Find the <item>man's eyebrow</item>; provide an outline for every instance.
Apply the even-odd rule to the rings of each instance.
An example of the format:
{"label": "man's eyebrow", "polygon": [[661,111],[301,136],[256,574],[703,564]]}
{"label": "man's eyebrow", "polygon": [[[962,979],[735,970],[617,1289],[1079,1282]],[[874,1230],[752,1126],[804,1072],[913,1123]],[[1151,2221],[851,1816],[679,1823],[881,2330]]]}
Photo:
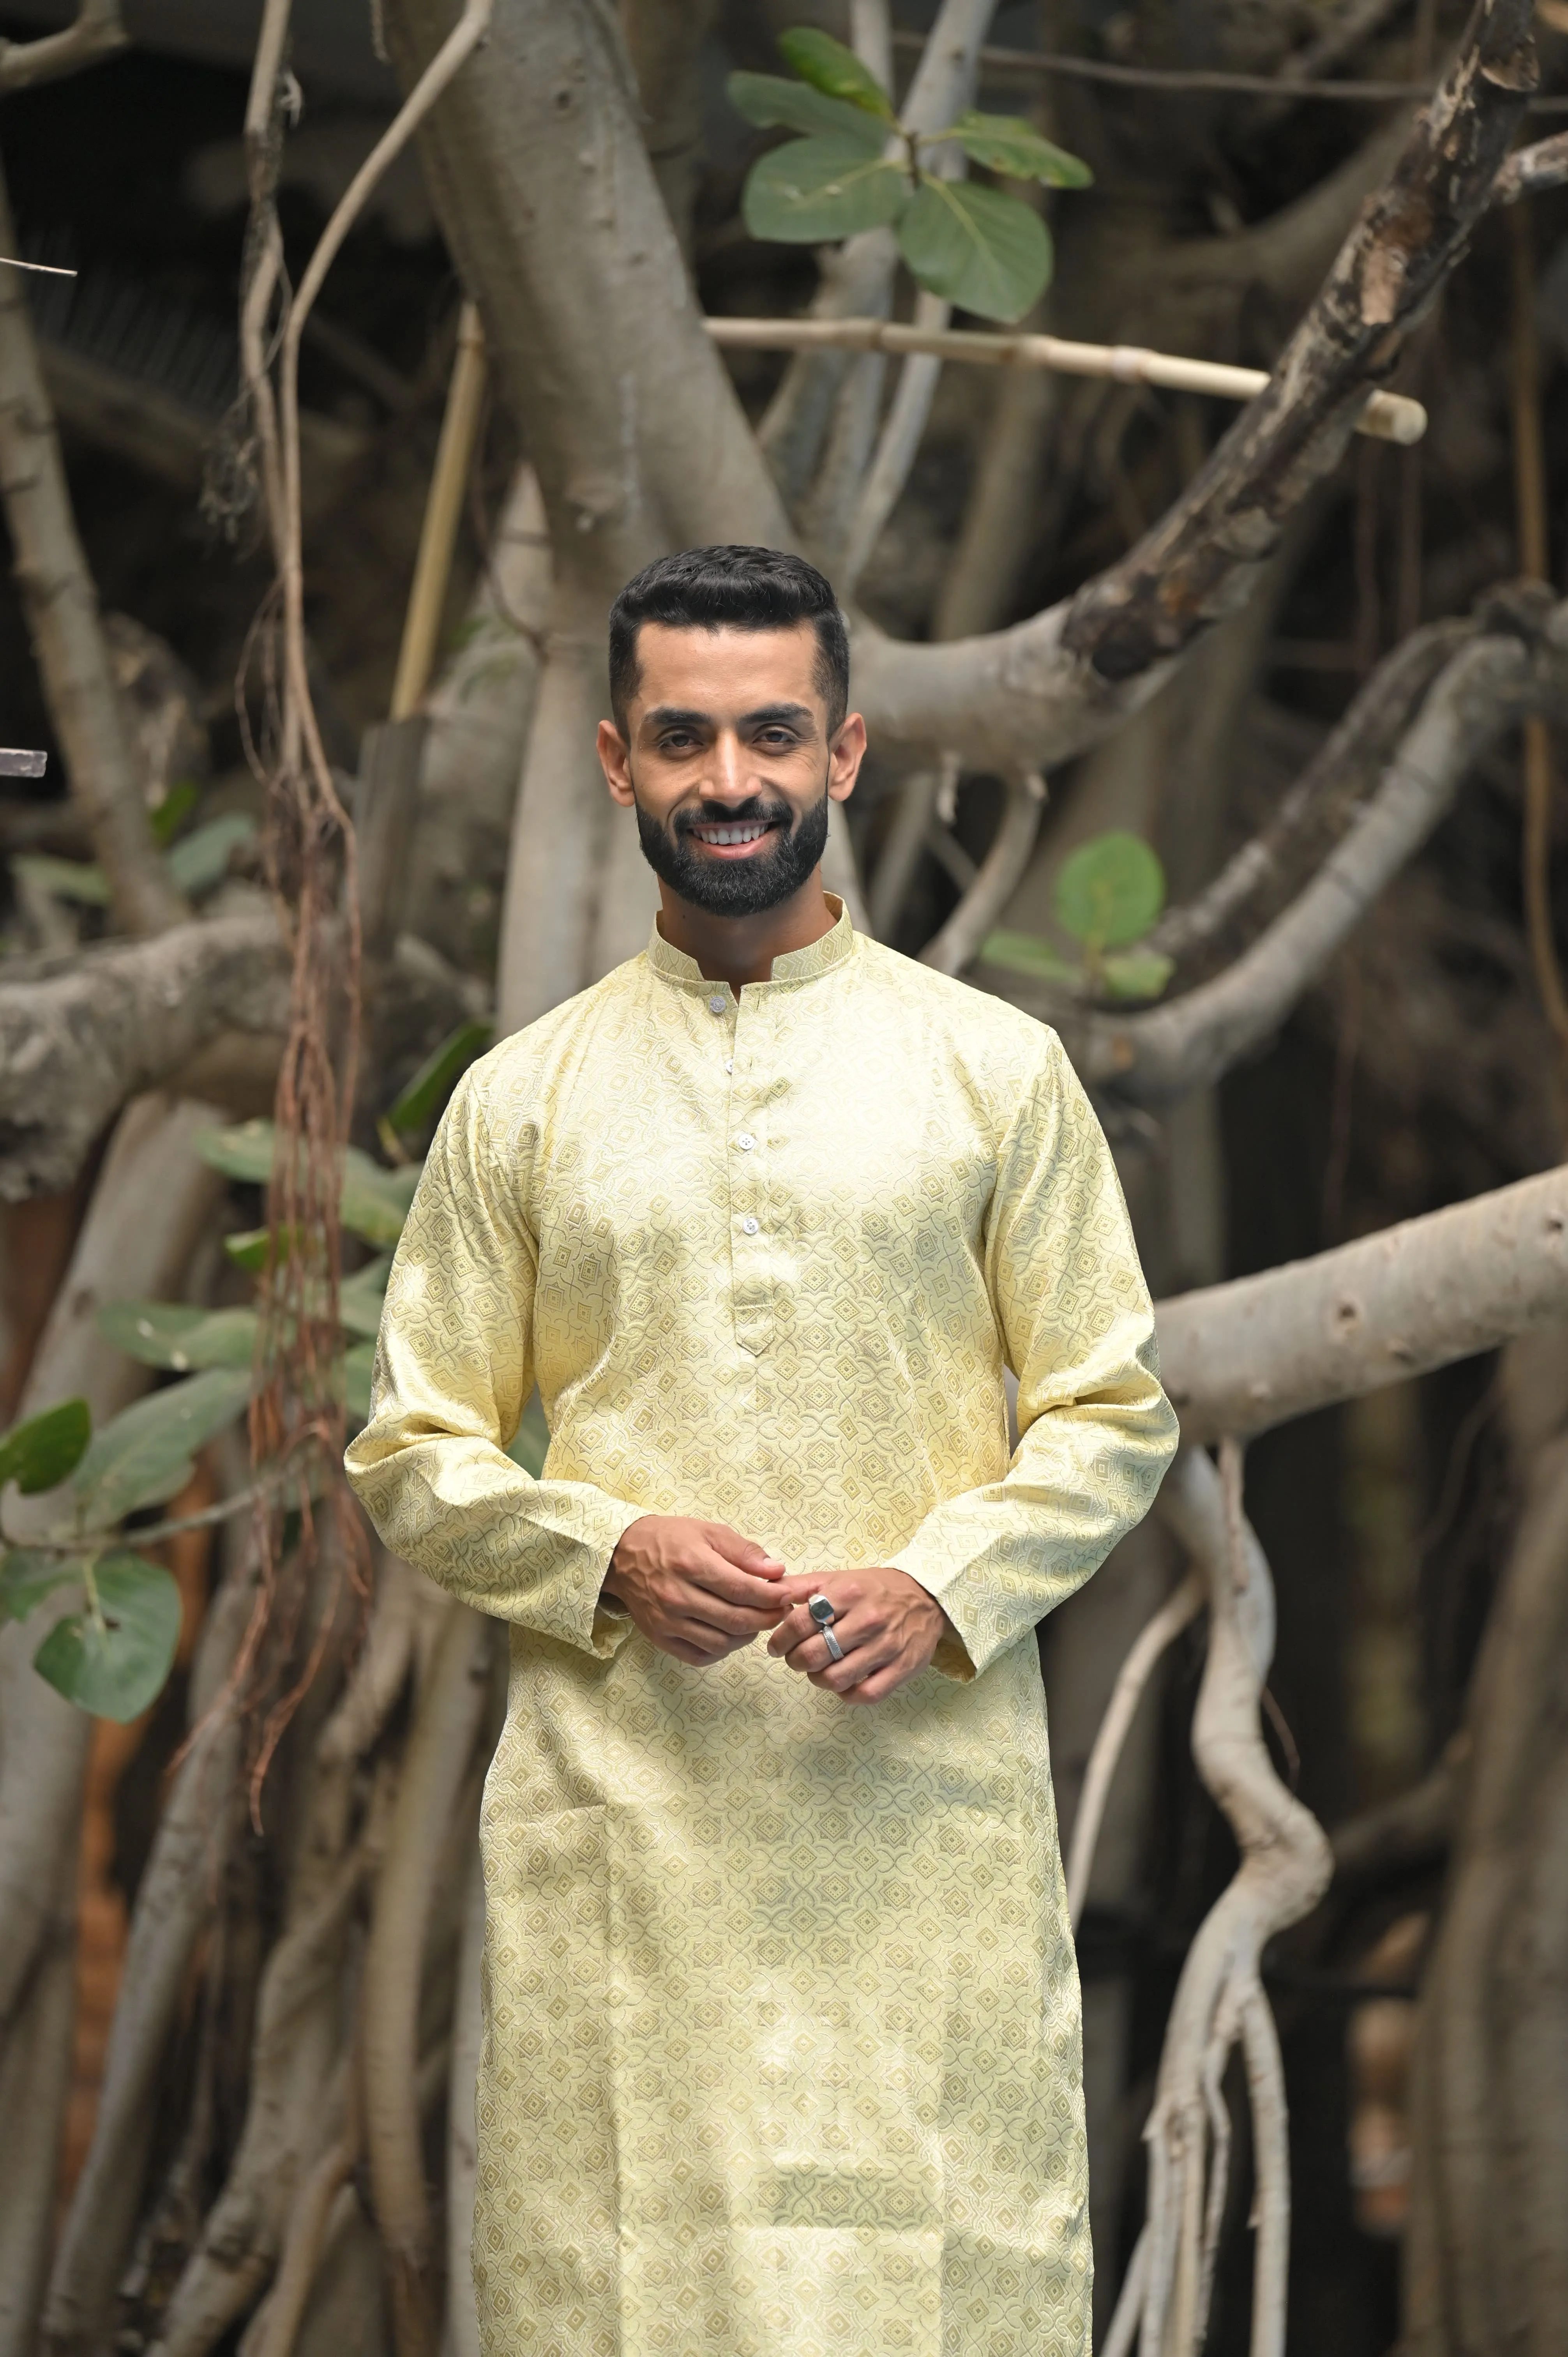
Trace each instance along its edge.
{"label": "man's eyebrow", "polygon": [[814,715],[811,706],[794,702],[778,702],[742,716],[738,726],[749,729],[784,723],[814,722]]}
{"label": "man's eyebrow", "polygon": [[643,726],[663,726],[677,725],[690,726],[707,726],[712,725],[712,716],[701,710],[670,705],[659,705],[649,709],[644,715]]}

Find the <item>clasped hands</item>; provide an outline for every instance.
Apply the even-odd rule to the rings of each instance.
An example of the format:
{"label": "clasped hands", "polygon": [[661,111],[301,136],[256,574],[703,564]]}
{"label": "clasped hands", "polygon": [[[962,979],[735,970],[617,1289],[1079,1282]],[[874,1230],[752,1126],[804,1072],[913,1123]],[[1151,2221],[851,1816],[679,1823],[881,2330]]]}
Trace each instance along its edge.
{"label": "clasped hands", "polygon": [[[768,1652],[847,1702],[871,1703],[886,1696],[928,1666],[950,1625],[939,1604],[916,1580],[892,1566],[791,1577],[782,1563],[725,1524],[653,1513],[631,1523],[614,1550],[603,1588],[657,1649],[694,1668],[709,1667],[770,1631]],[[806,1612],[807,1599],[824,1593],[835,1607],[833,1633],[844,1652],[836,1663]]]}

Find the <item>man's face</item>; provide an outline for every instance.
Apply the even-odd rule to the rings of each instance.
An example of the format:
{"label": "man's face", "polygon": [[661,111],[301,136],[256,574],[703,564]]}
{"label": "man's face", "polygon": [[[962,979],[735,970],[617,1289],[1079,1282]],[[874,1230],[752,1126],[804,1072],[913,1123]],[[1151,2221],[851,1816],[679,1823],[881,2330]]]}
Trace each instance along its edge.
{"label": "man's face", "polygon": [[715,916],[748,917],[782,903],[809,882],[822,856],[830,800],[843,801],[852,791],[865,749],[864,722],[853,714],[829,739],[826,706],[816,676],[818,640],[810,623],[784,630],[685,630],[645,623],[639,633],[639,683],[626,716],[626,733],[601,722],[598,750],[613,796],[625,806],[635,806],[643,850],[661,880],[682,899]]}

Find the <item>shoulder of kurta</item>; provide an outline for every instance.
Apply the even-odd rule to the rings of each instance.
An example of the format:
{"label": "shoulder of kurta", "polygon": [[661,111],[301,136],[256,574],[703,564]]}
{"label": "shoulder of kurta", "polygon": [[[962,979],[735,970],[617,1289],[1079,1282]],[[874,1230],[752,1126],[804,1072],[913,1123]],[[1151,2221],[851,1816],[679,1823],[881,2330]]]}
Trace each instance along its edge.
{"label": "shoulder of kurta", "polygon": [[945,975],[878,942],[863,939],[862,970],[866,985],[886,1001],[890,1017],[917,1028],[929,1049],[959,1066],[983,1089],[1004,1126],[1026,1092],[1056,1080],[1070,1067],[1058,1034],[1051,1028],[1009,1002],[958,978]]}
{"label": "shoulder of kurta", "polygon": [[494,1135],[546,1096],[565,1067],[576,1059],[604,1024],[639,1012],[646,1001],[650,975],[646,955],[640,953],[499,1042],[471,1066],[466,1078],[475,1103]]}

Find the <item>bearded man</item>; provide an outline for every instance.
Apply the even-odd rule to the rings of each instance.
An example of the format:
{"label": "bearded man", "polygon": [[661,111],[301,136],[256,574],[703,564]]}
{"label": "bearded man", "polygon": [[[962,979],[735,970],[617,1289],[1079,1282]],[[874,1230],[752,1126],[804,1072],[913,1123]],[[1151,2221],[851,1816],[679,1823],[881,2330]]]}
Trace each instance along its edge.
{"label": "bearded man", "polygon": [[[1078,1986],[1058,1847],[1035,1629],[1147,1509],[1175,1442],[1155,1369],[1152,1315],[1106,1142],[1053,1032],[1013,1007],[862,937],[820,880],[830,805],[852,793],[866,737],[848,702],[848,642],[828,582],[793,555],[733,546],[695,550],[648,567],[616,602],[600,756],[612,796],[634,813],[662,902],[647,952],[495,1049],[458,1085],[423,1174],[388,1287],[371,1421],[349,1453],[351,1479],[389,1547],[512,1629],[510,1710],[485,1792],[486,1971],[475,2272],[486,2357],[1085,2357],[1091,2305]],[[536,1383],[552,1437],[537,1481],[505,1453]],[[1010,1452],[1004,1369],[1017,1375],[1017,1446]]]}

